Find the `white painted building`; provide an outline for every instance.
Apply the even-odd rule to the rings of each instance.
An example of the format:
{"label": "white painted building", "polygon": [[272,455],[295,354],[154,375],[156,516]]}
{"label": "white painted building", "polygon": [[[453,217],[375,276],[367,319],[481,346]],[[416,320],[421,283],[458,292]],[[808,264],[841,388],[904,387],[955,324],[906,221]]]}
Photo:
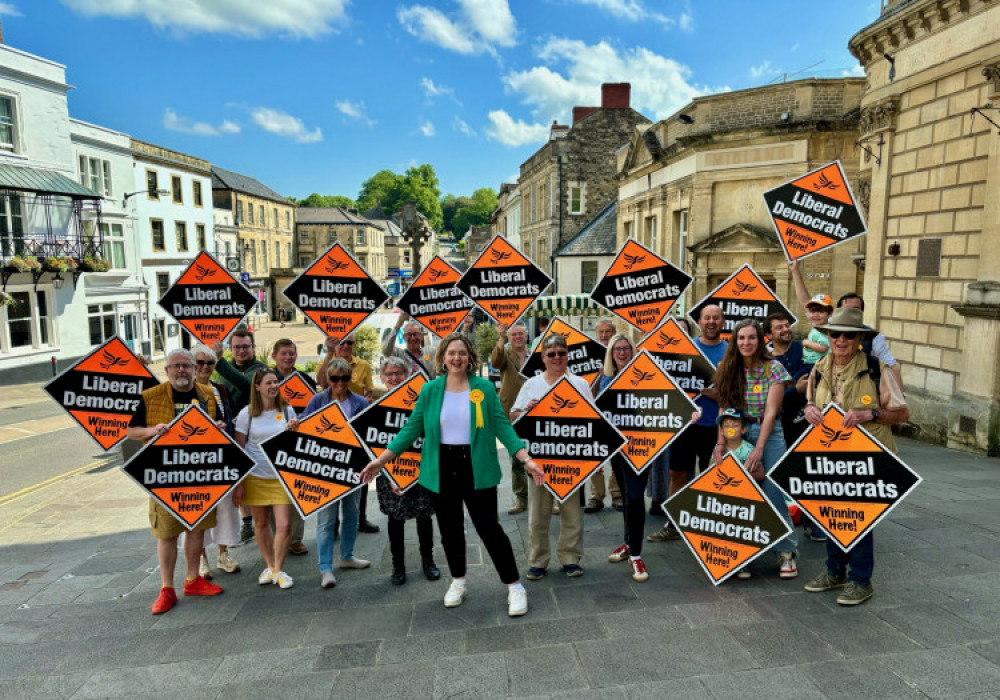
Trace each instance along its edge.
{"label": "white painted building", "polygon": [[132,193],[128,200],[125,212],[134,219],[144,284],[149,285],[151,356],[157,359],[176,347],[190,347],[194,342],[182,327],[159,306],[158,301],[201,250],[215,251],[211,169],[208,161],[131,138],[131,151],[134,159]]}

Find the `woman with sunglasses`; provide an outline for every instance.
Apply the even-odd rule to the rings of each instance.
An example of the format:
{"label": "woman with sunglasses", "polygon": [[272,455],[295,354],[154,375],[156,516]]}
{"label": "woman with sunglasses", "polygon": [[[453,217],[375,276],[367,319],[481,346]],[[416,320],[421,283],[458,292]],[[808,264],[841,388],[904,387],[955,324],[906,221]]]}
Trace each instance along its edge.
{"label": "woman with sunglasses", "polygon": [[[295,430],[299,426],[295,411],[288,406],[278,388],[280,381],[274,367],[256,371],[250,384],[250,404],[237,415],[235,423],[235,440],[254,460],[255,466],[234,491],[233,501],[236,506],[246,505],[251,508],[256,540],[267,567],[258,577],[258,584],[276,584],[284,590],[294,586],[293,578],[283,570],[290,537],[290,511],[293,506],[273,466],[259,445],[283,430]],[[275,533],[271,534],[269,509],[274,511]]]}
{"label": "woman with sunglasses", "polygon": [[[649,465],[638,475],[619,451],[610,460],[613,473],[623,495],[624,543],[612,551],[608,558],[609,562],[629,561],[634,581],[643,582],[648,579],[648,573],[641,557],[641,550],[644,537],[645,515],[645,489],[653,464]],[[634,357],[634,347],[629,339],[623,334],[616,334],[609,341],[601,375],[594,387],[595,397],[608,386]]]}
{"label": "woman with sunglasses", "polygon": [[[545,371],[526,380],[515,400],[511,414],[511,420],[532,409],[556,383],[565,376],[584,397],[590,396],[590,389],[585,380],[568,371],[568,349],[565,337],[557,334],[551,334],[545,338],[541,353]],[[549,527],[555,500],[549,491],[542,487],[540,478],[534,481],[528,480],[529,530],[528,570],[525,577],[531,580],[539,580],[546,575],[550,557]],[[557,556],[562,566],[561,570],[567,577],[580,577],[584,572],[579,563],[583,555],[583,504],[575,494],[560,505],[560,530],[557,545]]]}
{"label": "woman with sunglasses", "polygon": [[[863,313],[860,309],[841,307],[833,313],[827,324],[816,328],[830,339],[831,352],[817,362],[809,376],[805,419],[813,426],[823,424],[823,411],[831,402],[848,411],[843,420],[843,429],[848,430],[860,425],[894,453],[898,451],[890,426],[908,420],[909,414],[898,373],[890,370],[888,365],[861,350],[862,343],[874,337],[878,331],[863,324]],[[805,585],[805,591],[820,592],[843,588],[837,599],[838,604],[849,606],[864,603],[874,594],[871,579],[874,562],[873,537],[870,531],[847,554],[829,537],[827,541],[826,570]]]}
{"label": "woman with sunglasses", "polygon": [[526,592],[520,580],[510,540],[499,523],[497,487],[502,477],[496,444],[498,440],[518,459],[524,462],[526,470],[540,483],[542,470],[528,455],[523,442],[512,428],[491,382],[479,376],[480,360],[469,338],[453,332],[441,342],[434,358],[438,377],[424,385],[408,421],[380,456],[368,464],[361,475],[366,482],[374,478],[388,462],[407,449],[420,435],[424,437],[418,483],[430,491],[452,580],[444,599],[444,607],[460,606],[466,597],[466,551],[463,504],[503,583],[508,586],[508,616],[526,615],[528,608]]}
{"label": "woman with sunglasses", "polygon": [[[364,569],[370,566],[369,560],[355,558],[353,551],[359,527],[359,507],[364,489],[356,489],[332,505],[320,510],[317,520],[317,549],[322,588],[332,588],[337,584],[333,571],[334,540],[338,529],[340,538],[340,554],[339,569]],[[350,419],[369,405],[365,398],[349,390],[352,379],[351,367],[345,359],[336,356],[327,364],[327,388],[310,399],[304,415],[309,415],[337,401],[346,418]],[[343,513],[343,526],[338,528],[341,509]]]}
{"label": "woman with sunglasses", "polygon": [[[206,531],[204,545],[199,566],[199,574],[206,579],[213,579],[213,573],[208,560],[206,550],[211,544],[216,544],[218,548],[217,564],[218,568],[228,573],[238,573],[241,565],[229,556],[228,547],[241,545],[240,530],[241,520],[238,508],[234,505],[231,497],[220,501],[215,508],[217,521],[216,527]],[[213,391],[216,401],[218,418],[225,422],[227,435],[234,436],[234,415],[228,390],[223,384],[211,381],[211,377],[215,369],[217,357],[213,350],[206,345],[199,345],[191,350],[195,360],[195,381]]]}
{"label": "woman with sunglasses", "polygon": [[[773,545],[779,556],[779,578],[788,579],[798,576],[795,559],[798,546],[797,535],[782,494],[772,481],[764,478],[766,474],[784,454],[786,447],[781,423],[778,418],[783,402],[785,385],[793,381],[784,366],[767,352],[762,327],[755,320],[743,319],[734,325],[728,347],[715,373],[713,382],[719,392],[719,409],[733,408],[742,411],[746,428],[746,440],[755,446],[745,461],[744,466],[751,476],[760,483],[765,494],[789,526],[791,533]],[[725,442],[720,431],[713,454],[714,462],[720,463],[725,455]],[[745,579],[752,575],[748,566],[736,573],[738,578]]]}

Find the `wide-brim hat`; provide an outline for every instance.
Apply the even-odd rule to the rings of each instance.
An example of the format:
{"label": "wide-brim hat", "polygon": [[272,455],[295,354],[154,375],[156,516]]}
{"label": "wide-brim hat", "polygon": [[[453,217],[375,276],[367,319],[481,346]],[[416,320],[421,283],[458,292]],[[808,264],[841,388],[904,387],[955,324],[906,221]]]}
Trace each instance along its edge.
{"label": "wide-brim hat", "polygon": [[830,331],[851,332],[856,332],[865,337],[873,337],[877,334],[877,330],[863,323],[863,313],[860,309],[843,307],[835,310],[826,324],[814,327],[820,332],[828,335]]}

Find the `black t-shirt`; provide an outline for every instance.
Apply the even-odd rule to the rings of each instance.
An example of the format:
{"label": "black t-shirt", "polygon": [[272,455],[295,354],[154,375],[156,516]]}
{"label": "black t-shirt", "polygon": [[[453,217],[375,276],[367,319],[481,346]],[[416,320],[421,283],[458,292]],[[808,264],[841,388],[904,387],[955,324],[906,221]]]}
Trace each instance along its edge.
{"label": "black t-shirt", "polygon": [[[189,392],[179,392],[172,389],[172,394],[174,402],[174,415],[175,417],[185,410],[192,403],[198,399],[196,390],[192,388]],[[152,427],[147,425],[145,401],[140,401],[136,412],[131,419],[129,427]]]}

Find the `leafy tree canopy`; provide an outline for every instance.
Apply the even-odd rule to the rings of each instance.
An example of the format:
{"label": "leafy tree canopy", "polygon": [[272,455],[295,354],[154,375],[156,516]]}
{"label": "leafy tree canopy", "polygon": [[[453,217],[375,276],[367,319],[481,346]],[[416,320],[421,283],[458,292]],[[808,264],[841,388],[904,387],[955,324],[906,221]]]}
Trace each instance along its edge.
{"label": "leafy tree canopy", "polygon": [[306,198],[297,202],[297,205],[303,207],[335,207],[356,208],[357,204],[351,198],[341,195],[321,195],[317,193],[312,193]]}
{"label": "leafy tree canopy", "polygon": [[473,226],[485,225],[489,222],[491,214],[496,208],[498,200],[496,192],[491,188],[479,188],[473,193],[470,203],[457,209],[452,221],[452,230],[456,235],[461,236]]}

